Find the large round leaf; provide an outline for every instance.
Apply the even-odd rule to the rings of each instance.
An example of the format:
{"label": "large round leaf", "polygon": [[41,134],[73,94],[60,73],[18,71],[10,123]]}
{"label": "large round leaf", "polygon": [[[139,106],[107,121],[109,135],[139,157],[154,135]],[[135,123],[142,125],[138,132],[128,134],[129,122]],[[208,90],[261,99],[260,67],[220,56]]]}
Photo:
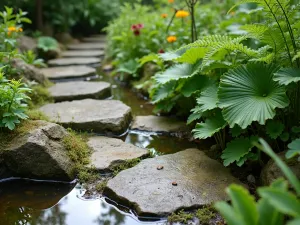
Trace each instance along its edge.
{"label": "large round leaf", "polygon": [[298,68],[281,68],[279,71],[274,74],[274,80],[279,82],[279,83],[283,85],[287,85],[293,82],[295,82],[295,83],[300,81],[300,69]]}
{"label": "large round leaf", "polygon": [[223,115],[225,120],[227,121],[231,128],[236,124],[244,129],[254,121],[258,121],[261,124],[265,124],[267,119],[271,119],[276,115],[275,108],[285,108],[290,103],[287,97],[285,88],[273,80],[273,74],[278,70],[277,66],[271,65],[266,65],[262,63],[251,63],[249,64],[240,66],[230,71],[221,77],[220,86],[218,91],[219,107],[223,108]]}

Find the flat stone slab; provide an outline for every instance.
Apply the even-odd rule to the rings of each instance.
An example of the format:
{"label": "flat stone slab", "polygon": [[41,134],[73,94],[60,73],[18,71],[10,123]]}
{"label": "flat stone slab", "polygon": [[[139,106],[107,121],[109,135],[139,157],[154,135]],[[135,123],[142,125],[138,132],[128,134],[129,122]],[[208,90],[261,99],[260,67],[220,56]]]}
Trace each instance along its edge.
{"label": "flat stone slab", "polygon": [[77,57],[100,57],[104,56],[104,51],[102,50],[74,50],[70,51],[65,51],[62,53],[62,57],[68,58]]}
{"label": "flat stone slab", "polygon": [[58,83],[48,89],[51,95],[54,99],[56,102],[65,101],[79,100],[88,98],[97,99],[104,99],[110,96],[111,96],[111,92],[110,83],[104,82],[93,82],[77,81],[73,81],[75,82],[70,82]]}
{"label": "flat stone slab", "polygon": [[84,42],[105,42],[106,40],[106,35],[96,35],[98,36],[86,37],[81,40]]}
{"label": "flat stone slab", "polygon": [[131,114],[131,109],[126,105],[120,101],[116,100],[99,100],[87,99],[83,100],[80,100],[68,102],[54,103],[45,105],[39,109],[53,121],[62,125],[65,127],[69,127],[75,130],[90,131],[101,133],[107,133],[120,134],[126,131],[130,123],[132,117]]}
{"label": "flat stone slab", "polygon": [[59,66],[64,66],[81,65],[94,65],[99,64],[101,60],[99,58],[93,57],[76,57],[72,58],[61,58],[55,59],[48,61],[48,65],[52,67]]}
{"label": "flat stone slab", "polygon": [[109,181],[103,193],[110,198],[128,206],[133,207],[137,214],[140,216],[154,215],[165,216],[180,209],[195,207],[196,208],[222,200],[229,200],[224,189],[233,183],[241,183],[229,173],[226,168],[218,162],[208,157],[201,151],[197,149],[189,149],[173,154],[160,156],[143,160],[135,167],[122,171],[115,177]]}
{"label": "flat stone slab", "polygon": [[179,121],[173,118],[155,116],[149,115],[151,116],[136,116],[134,121],[130,129],[137,130],[150,132],[165,133],[173,134],[176,133],[185,133],[189,132],[189,130],[185,122]]}
{"label": "flat stone slab", "polygon": [[145,157],[149,155],[149,151],[145,149],[137,147],[131,144],[126,143],[119,139],[97,136],[99,137],[91,137],[88,142],[88,146],[89,145],[93,151],[92,158],[91,156],[92,165],[96,167],[97,170],[102,171],[112,170],[112,169],[125,161]]}
{"label": "flat stone slab", "polygon": [[57,67],[45,68],[41,69],[41,71],[44,75],[50,79],[60,79],[75,78],[79,78],[92,76],[96,74],[96,69],[92,67],[86,66],[69,66],[67,67]]}
{"label": "flat stone slab", "polygon": [[72,44],[67,46],[68,49],[71,50],[101,50],[105,49],[106,45],[106,43],[102,42],[94,42],[92,43],[86,43]]}

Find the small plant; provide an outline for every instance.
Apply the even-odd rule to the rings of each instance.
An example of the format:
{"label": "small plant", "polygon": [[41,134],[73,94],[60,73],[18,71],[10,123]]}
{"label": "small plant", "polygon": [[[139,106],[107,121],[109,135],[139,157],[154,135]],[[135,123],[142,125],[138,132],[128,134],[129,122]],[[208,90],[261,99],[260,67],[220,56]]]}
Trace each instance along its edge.
{"label": "small plant", "polygon": [[50,37],[43,36],[38,38],[38,48],[42,50],[43,52],[47,52],[51,50],[56,50],[58,47],[58,43],[54,38]]}
{"label": "small plant", "polygon": [[28,50],[30,51],[24,52],[21,56],[22,60],[28,64],[32,65],[39,68],[44,68],[48,66],[45,64],[43,59],[41,59],[37,58],[37,56],[32,50]]}
{"label": "small plant", "polygon": [[25,113],[26,109],[28,108],[27,101],[30,99],[27,94],[32,90],[26,87],[24,83],[21,82],[21,80],[15,81],[17,80],[7,80],[2,72],[3,68],[0,68],[0,129],[4,128],[8,128],[10,130],[14,130],[17,124],[19,124],[21,120],[25,120],[29,118]]}

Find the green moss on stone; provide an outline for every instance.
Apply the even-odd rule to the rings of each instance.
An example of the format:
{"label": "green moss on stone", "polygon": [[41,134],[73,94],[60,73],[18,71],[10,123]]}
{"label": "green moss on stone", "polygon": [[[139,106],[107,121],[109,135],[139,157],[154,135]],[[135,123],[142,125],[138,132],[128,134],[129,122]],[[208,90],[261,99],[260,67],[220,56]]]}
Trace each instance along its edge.
{"label": "green moss on stone", "polygon": [[216,216],[215,209],[214,211],[213,207],[209,206],[205,206],[202,208],[197,210],[196,213],[196,217],[199,219],[200,223],[204,225],[209,224],[210,220],[214,218]]}
{"label": "green moss on stone", "polygon": [[51,83],[50,82],[43,85],[36,85],[32,87],[32,91],[29,95],[29,96],[31,99],[30,103],[29,101],[29,106],[31,109],[35,109],[45,104],[54,102],[54,101],[47,88],[51,86],[53,84]]}
{"label": "green moss on stone", "polygon": [[169,217],[168,215],[168,222],[173,223],[179,222],[180,223],[187,224],[188,222],[189,221],[193,219],[194,217],[195,216],[191,213],[184,212],[184,210],[182,210],[176,213],[172,213]]}
{"label": "green moss on stone", "polygon": [[134,159],[128,160],[122,163],[115,167],[114,166],[113,172],[113,176],[115,176],[120,172],[123,170],[125,170],[133,167],[138,164],[141,160],[140,158],[136,158],[138,159]]}

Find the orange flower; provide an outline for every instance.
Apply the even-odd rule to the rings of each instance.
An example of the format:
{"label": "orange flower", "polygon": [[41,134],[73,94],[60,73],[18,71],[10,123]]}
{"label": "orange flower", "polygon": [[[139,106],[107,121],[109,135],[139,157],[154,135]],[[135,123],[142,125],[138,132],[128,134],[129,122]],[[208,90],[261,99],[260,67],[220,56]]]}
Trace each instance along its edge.
{"label": "orange flower", "polygon": [[162,18],[167,18],[168,14],[164,13],[162,14],[161,15]]}
{"label": "orange flower", "polygon": [[188,12],[184,10],[179,10],[177,11],[175,16],[178,18],[184,18],[188,16],[189,16],[189,12]]}
{"label": "orange flower", "polygon": [[23,30],[24,29],[20,28],[19,27],[18,32],[23,32]]}
{"label": "orange flower", "polygon": [[169,36],[168,38],[167,36],[167,41],[170,43],[172,43],[176,41],[177,39],[177,37],[175,36]]}
{"label": "orange flower", "polygon": [[169,3],[174,3],[174,0],[168,0]]}

